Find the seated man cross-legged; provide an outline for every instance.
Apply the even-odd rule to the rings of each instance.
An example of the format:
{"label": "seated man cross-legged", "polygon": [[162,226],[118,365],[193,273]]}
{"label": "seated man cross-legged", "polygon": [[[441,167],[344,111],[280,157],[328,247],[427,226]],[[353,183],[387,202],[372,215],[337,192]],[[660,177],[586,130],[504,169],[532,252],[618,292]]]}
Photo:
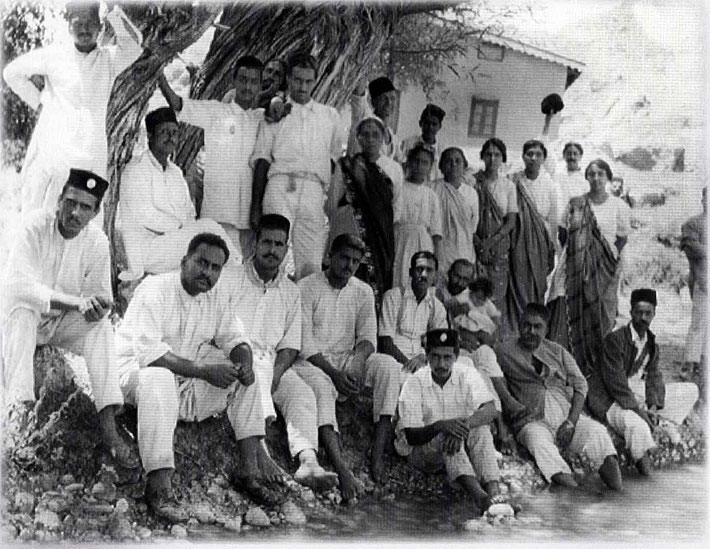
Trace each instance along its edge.
{"label": "seated man cross-legged", "polygon": [[606,429],[603,425],[581,413],[587,392],[587,383],[570,353],[558,344],[544,339],[550,314],[543,305],[532,303],[525,307],[519,325],[519,336],[509,338],[495,346],[498,360],[511,392],[499,392],[504,410],[518,439],[531,453],[545,479],[549,482],[570,487],[578,486],[570,468],[560,454],[558,446],[574,453],[584,453],[598,470],[603,481],[613,490],[620,490],[622,483],[616,450]]}
{"label": "seated man cross-legged", "polygon": [[242,489],[255,499],[273,503],[279,498],[262,483],[260,464],[268,460],[261,453],[266,451],[260,442],[266,432],[260,394],[252,366],[252,351],[240,321],[235,315],[222,285],[216,285],[229,254],[227,246],[220,236],[203,232],[193,238],[182,261],[180,270],[146,278],[138,287],[117,333],[117,350],[119,361],[121,386],[126,402],[137,407],[138,421],[138,443],[141,459],[147,474],[146,499],[155,514],[175,521],[186,520],[188,513],[175,502],[170,480],[174,469],[173,439],[177,420],[201,421],[225,410],[236,437],[239,459],[232,477]]}
{"label": "seated man cross-legged", "polygon": [[472,367],[462,366],[457,360],[459,353],[458,336],[455,330],[430,330],[426,335],[426,354],[427,364],[406,380],[399,397],[398,452],[407,456],[412,465],[429,473],[445,468],[449,482],[459,484],[474,501],[476,514],[483,512],[493,503],[503,503],[507,499],[500,494],[499,481],[501,477],[489,424],[498,416],[492,396],[478,372]]}

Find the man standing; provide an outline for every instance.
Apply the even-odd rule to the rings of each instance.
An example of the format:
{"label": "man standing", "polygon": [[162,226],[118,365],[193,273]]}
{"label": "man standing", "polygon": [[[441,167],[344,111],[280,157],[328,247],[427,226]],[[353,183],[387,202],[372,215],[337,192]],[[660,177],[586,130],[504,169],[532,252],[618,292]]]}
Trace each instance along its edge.
{"label": "man standing", "polygon": [[651,470],[651,461],[647,451],[656,446],[651,433],[658,414],[677,424],[681,424],[698,399],[698,387],[691,383],[677,383],[665,384],[659,366],[659,348],[650,329],[657,303],[656,291],[649,289],[634,289],[631,295],[631,323],[607,335],[604,341],[602,358],[591,373],[589,379],[588,405],[593,414],[600,420],[605,421],[623,437],[640,474],[647,477]]}
{"label": "man standing", "polygon": [[407,157],[400,157],[400,150],[399,141],[389,125],[397,103],[397,91],[389,78],[380,76],[369,83],[368,88],[370,97],[371,109],[367,102],[365,95],[364,81],[355,89],[351,98],[351,125],[348,143],[348,154],[353,155],[360,150],[356,132],[360,121],[373,115],[381,121],[385,127],[385,133],[381,151],[381,155],[402,163]]}
{"label": "man standing", "polygon": [[69,2],[66,7],[66,17],[73,44],[55,44],[28,52],[9,63],[3,73],[7,85],[33,109],[42,109],[26,155],[22,170],[22,210],[26,211],[41,207],[54,209],[70,168],[87,169],[105,178],[107,171],[106,113],[115,78],[137,59],[142,52],[140,31],[131,23],[119,6],[115,5],[106,18],[116,36],[116,45],[99,47],[96,40],[101,30],[98,2]]}
{"label": "man standing", "polygon": [[117,431],[114,418],[116,408],[123,404],[118,378],[113,331],[107,315],[112,305],[108,240],[102,231],[90,222],[97,214],[109,183],[92,172],[71,169],[54,211],[37,210],[28,215],[14,243],[0,288],[0,363],[6,404],[35,400],[33,358],[36,344],[53,344],[84,356],[102,432],[103,444],[122,467],[135,467],[137,462]]}
{"label": "man standing", "polygon": [[148,113],[145,120],[148,137],[148,150],[130,161],[122,175],[119,215],[120,226],[130,270],[137,277],[144,273],[159,274],[178,268],[187,245],[194,236],[202,232],[212,232],[221,236],[229,245],[231,254],[234,250],[224,230],[212,219],[195,219],[195,209],[190,197],[186,181],[180,169],[169,159],[176,149],[178,130],[177,119],[171,108],[163,107]]}
{"label": "man standing", "polygon": [[287,74],[290,97],[293,103],[291,113],[276,123],[261,121],[252,158],[254,173],[252,192],[251,217],[252,227],[257,226],[261,213],[277,213],[289,219],[291,225],[296,281],[320,269],[327,234],[325,222],[324,203],[331,176],[331,161],[342,155],[342,141],[338,112],[333,108],[316,102],[310,97],[316,82],[318,65],[311,55],[297,54],[290,60]]}
{"label": "man standing", "polygon": [[187,520],[187,513],[175,501],[171,485],[174,468],[173,439],[177,420],[200,421],[225,410],[236,437],[240,463],[231,476],[234,482],[255,499],[273,504],[279,498],[262,483],[265,472],[260,464],[270,460],[259,440],[264,437],[265,427],[259,388],[254,382],[251,347],[221,285],[215,287],[230,253],[223,239],[215,234],[203,233],[192,238],[179,270],[147,278],[138,287],[117,333],[121,386],[126,402],[138,408],[138,442],[141,459],[147,473],[146,500],[156,515],[175,521]]}
{"label": "man standing", "polygon": [[702,192],[702,213],[692,217],[681,226],[681,247],[688,259],[690,270],[688,284],[692,301],[691,322],[686,339],[685,352],[685,362],[690,375],[699,375],[700,379],[705,379],[707,373],[701,363],[706,355],[707,335],[707,229],[706,223],[707,209],[707,187],[703,187]]}
{"label": "man standing", "polygon": [[234,244],[239,243],[243,260],[253,255],[254,237],[249,218],[252,194],[252,171],[249,161],[254,148],[259,123],[263,118],[263,110],[251,108],[261,88],[263,63],[254,56],[245,56],[237,60],[234,75],[234,88],[233,101],[228,103],[216,100],[199,100],[182,98],[171,89],[164,75],[159,79],[159,86],[170,107],[177,113],[180,121],[203,128],[206,154],[204,170],[204,186],[200,211],[200,218],[210,218],[220,223]]}
{"label": "man standing", "polygon": [[452,330],[433,330],[426,333],[426,364],[405,382],[399,398],[400,419],[398,428],[404,436],[398,441],[397,449],[416,467],[432,473],[445,467],[449,482],[459,484],[473,500],[475,514],[481,514],[493,503],[502,503],[506,499],[500,495],[499,482],[501,477],[489,424],[498,416],[491,394],[476,370],[458,363],[459,350],[457,333]]}
{"label": "man standing", "polygon": [[587,384],[573,357],[559,345],[544,338],[550,314],[542,304],[527,304],[521,318],[518,337],[509,339],[496,346],[498,361],[509,386],[510,393],[499,393],[504,410],[519,441],[529,450],[546,481],[574,488],[577,484],[568,465],[560,454],[558,446],[574,453],[585,453],[604,481],[613,490],[621,490],[622,481],[615,448],[604,426],[581,413],[587,391]]}
{"label": "man standing", "polygon": [[434,153],[434,160],[428,180],[433,181],[439,178],[438,172],[442,149],[436,138],[439,131],[441,130],[444,118],[446,113],[443,109],[436,105],[430,103],[425,106],[420,116],[419,125],[421,129],[421,134],[411,136],[401,141],[399,148],[398,158],[402,161],[406,159],[410,150],[420,143],[427,145]]}

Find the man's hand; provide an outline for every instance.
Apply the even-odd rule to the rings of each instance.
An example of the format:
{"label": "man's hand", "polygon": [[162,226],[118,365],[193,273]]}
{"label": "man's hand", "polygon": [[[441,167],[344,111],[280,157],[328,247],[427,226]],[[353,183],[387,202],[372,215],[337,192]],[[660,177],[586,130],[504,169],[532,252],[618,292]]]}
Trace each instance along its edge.
{"label": "man's hand", "polygon": [[109,311],[113,302],[104,296],[98,295],[83,299],[83,301],[79,307],[79,311],[84,317],[87,322],[96,322],[102,319]]}
{"label": "man's hand", "polygon": [[439,431],[445,435],[450,435],[462,439],[468,438],[469,428],[464,419],[460,418],[455,418],[457,419],[441,420],[437,422]]}
{"label": "man's hand", "polygon": [[338,392],[346,396],[352,396],[359,393],[359,387],[355,379],[350,376],[343,371],[337,370],[330,376]]}
{"label": "man's hand", "polygon": [[455,454],[461,450],[462,439],[454,436],[445,434],[443,438],[442,450],[446,454],[451,455]]}
{"label": "man's hand", "polygon": [[572,440],[574,436],[575,432],[575,425],[569,420],[565,420],[559,427],[556,434],[556,442],[559,447],[564,449],[568,447]]}
{"label": "man's hand", "polygon": [[252,365],[242,364],[237,365],[237,378],[240,383],[245,386],[249,386],[253,384],[255,380],[255,376]]}
{"label": "man's hand", "polygon": [[639,408],[636,412],[638,416],[645,421],[648,425],[651,430],[652,432],[655,426],[646,410],[642,408]]}
{"label": "man's hand", "polygon": [[411,359],[403,366],[403,370],[408,373],[414,373],[427,364],[426,355],[422,354],[417,355]]}
{"label": "man's hand", "polygon": [[218,363],[214,363],[204,364],[201,368],[201,378],[214,386],[225,389],[239,379],[240,372],[236,366],[231,363],[225,362]]}
{"label": "man's hand", "polygon": [[34,74],[29,77],[29,79],[32,83],[40,92],[44,90],[45,84],[45,79],[43,75],[35,74]]}

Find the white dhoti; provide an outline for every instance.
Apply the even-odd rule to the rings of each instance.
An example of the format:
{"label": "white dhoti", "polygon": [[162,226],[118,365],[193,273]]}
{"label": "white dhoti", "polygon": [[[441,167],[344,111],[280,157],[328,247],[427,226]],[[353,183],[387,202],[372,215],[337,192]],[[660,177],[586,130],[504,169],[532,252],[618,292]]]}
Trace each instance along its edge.
{"label": "white dhoti", "polygon": [[696,285],[693,292],[692,305],[691,320],[686,339],[684,358],[685,362],[692,362],[699,363],[706,352],[707,338],[707,293],[703,291]]}
{"label": "white dhoti", "polygon": [[235,256],[234,259],[237,264],[243,263],[253,255],[255,250],[255,232],[251,229],[240,229],[230,223],[220,222],[219,224],[224,230],[232,243],[239,246],[239,256]]}
{"label": "white dhoti", "polygon": [[71,167],[58,160],[52,163],[36,161],[25,161],[22,172],[21,208],[23,213],[36,209],[55,209],[63,187],[67,180]]}
{"label": "white dhoti", "polygon": [[[658,411],[659,416],[679,425],[683,422],[690,412],[697,401],[699,396],[698,386],[693,383],[677,382],[671,383],[665,383],[665,391],[664,408]],[[636,396],[638,402],[645,402],[645,383],[639,379],[629,379],[629,386]]]}
{"label": "white dhoti", "polygon": [[266,420],[270,418],[275,419],[276,413],[271,392],[271,386],[273,381],[276,353],[266,350],[260,349],[252,342],[253,365],[256,381],[254,382],[258,385],[261,399],[264,418]]}
{"label": "white dhoti", "polygon": [[621,408],[615,401],[607,412],[606,417],[610,427],[624,439],[626,447],[629,451],[633,460],[637,461],[643,457],[647,451],[655,447],[656,445],[649,426],[637,413],[631,410]]}
{"label": "white dhoti", "polygon": [[42,316],[26,307],[16,307],[0,325],[0,364],[2,372],[6,403],[35,400],[34,391],[34,370],[33,359],[36,345],[51,344],[85,357],[93,397],[98,411],[109,405],[121,405],[123,400],[120,388],[115,352],[113,329],[107,317],[97,322],[87,322],[79,312],[68,312],[55,316]]}
{"label": "white dhoti", "polygon": [[326,220],[324,209],[325,194],[320,182],[294,175],[277,174],[269,177],[263,201],[263,214],[276,213],[288,218],[291,224],[290,236],[295,267],[295,279],[299,280],[312,273],[320,271],[327,234]]}

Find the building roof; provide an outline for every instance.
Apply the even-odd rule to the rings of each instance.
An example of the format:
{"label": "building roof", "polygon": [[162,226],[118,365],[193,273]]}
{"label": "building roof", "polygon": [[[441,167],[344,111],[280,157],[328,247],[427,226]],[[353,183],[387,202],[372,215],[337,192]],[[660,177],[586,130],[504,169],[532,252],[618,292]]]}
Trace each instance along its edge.
{"label": "building roof", "polygon": [[555,63],[581,71],[585,64],[582,62],[524,42],[519,40],[503,36],[486,33],[480,38],[484,42],[490,43],[509,48],[524,54],[542,59],[550,62]]}

